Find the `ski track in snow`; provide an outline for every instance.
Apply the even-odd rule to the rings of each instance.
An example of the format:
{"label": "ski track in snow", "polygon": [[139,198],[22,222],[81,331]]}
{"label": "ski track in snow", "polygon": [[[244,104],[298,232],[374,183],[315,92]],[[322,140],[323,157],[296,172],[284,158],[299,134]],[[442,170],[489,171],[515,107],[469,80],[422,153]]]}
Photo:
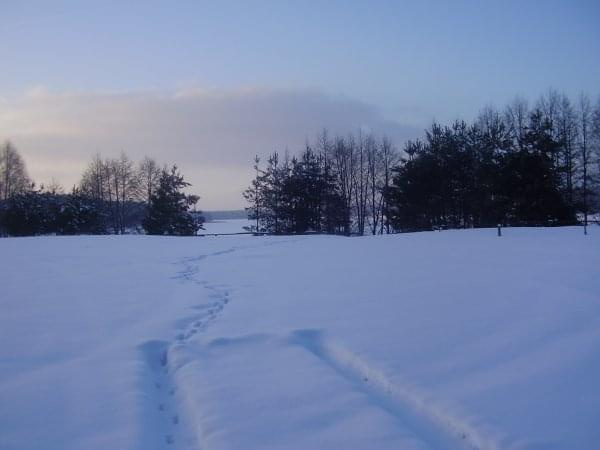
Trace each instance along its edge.
{"label": "ski track in snow", "polygon": [[[285,337],[261,335],[266,339],[275,339],[290,345],[300,346],[336,372],[340,376],[369,398],[370,402],[394,417],[402,426],[411,430],[415,437],[434,449],[496,450],[498,446],[492,439],[484,435],[472,424],[443,409],[409,383],[392,382],[384,373],[344,347],[325,337],[321,331],[306,329],[294,331]],[[200,428],[186,422],[182,399],[178,399],[177,392],[178,388],[174,375],[179,366],[171,362],[169,356],[172,352],[181,350],[193,336],[206,330],[221,314],[231,299],[231,291],[226,285],[215,285],[197,278],[202,262],[208,258],[232,253],[242,250],[258,248],[285,243],[291,241],[276,241],[257,246],[234,247],[209,254],[186,258],[179,262],[185,267],[174,278],[194,283],[210,291],[209,296],[210,302],[199,304],[192,308],[198,313],[180,320],[183,330],[174,337],[173,341],[148,341],[140,346],[153,379],[152,396],[157,410],[162,417],[163,437],[162,448],[177,449],[201,449],[202,438]],[[243,337],[232,341],[246,342]]]}
{"label": "ski track in snow", "polygon": [[315,356],[366,395],[371,402],[389,413],[403,425],[412,431],[416,437],[434,449],[496,450],[498,445],[490,438],[481,434],[473,425],[443,409],[409,383],[392,382],[384,373],[347,349],[328,339],[318,330],[297,330],[288,338],[288,342],[302,347]]}

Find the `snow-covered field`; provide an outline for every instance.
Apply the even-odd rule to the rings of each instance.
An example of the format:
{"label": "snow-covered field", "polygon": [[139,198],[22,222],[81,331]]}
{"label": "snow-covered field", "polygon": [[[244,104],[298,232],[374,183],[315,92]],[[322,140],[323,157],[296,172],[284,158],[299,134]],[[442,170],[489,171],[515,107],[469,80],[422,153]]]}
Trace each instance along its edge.
{"label": "snow-covered field", "polygon": [[491,230],[450,231],[358,238],[315,236],[289,237],[238,236],[181,238],[134,236],[20,238],[0,239],[0,449],[475,449],[600,449],[600,227],[592,226],[586,238],[580,228],[542,229],[506,229],[501,239]]}

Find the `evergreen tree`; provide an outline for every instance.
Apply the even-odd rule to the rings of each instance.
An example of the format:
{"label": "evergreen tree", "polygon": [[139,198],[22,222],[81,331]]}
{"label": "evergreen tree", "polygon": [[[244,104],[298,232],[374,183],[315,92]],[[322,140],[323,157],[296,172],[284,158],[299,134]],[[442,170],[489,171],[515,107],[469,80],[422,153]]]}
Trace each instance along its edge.
{"label": "evergreen tree", "polygon": [[245,228],[255,232],[261,232],[261,221],[265,221],[261,216],[261,209],[263,201],[264,187],[264,183],[265,173],[259,169],[260,158],[255,155],[254,162],[254,168],[256,175],[252,181],[250,187],[243,192],[243,196],[251,205],[245,209],[248,213],[249,220],[253,220],[255,224]]}
{"label": "evergreen tree", "polygon": [[507,216],[509,223],[516,225],[550,225],[569,224],[575,222],[575,211],[565,200],[561,194],[560,183],[560,175],[555,163],[561,144],[553,135],[552,123],[542,115],[541,111],[537,110],[531,114],[529,124],[524,134],[522,149],[509,155],[502,170],[504,174],[504,183],[506,195],[512,202]]}
{"label": "evergreen tree", "polygon": [[94,199],[84,195],[78,189],[74,189],[72,194],[68,196],[64,196],[60,207],[60,211],[56,217],[56,232],[59,234],[73,235],[78,234],[105,234],[107,231],[107,225],[108,219],[105,208],[100,201]]}
{"label": "evergreen tree", "polygon": [[2,223],[0,227],[8,234],[14,236],[27,236],[49,234],[69,235],[82,234],[103,234],[107,232],[107,217],[104,206],[99,201],[86,196],[77,190],[68,195],[60,194],[38,190],[31,190],[25,193],[14,195],[5,203],[1,219]]}
{"label": "evergreen tree", "polygon": [[33,190],[20,194],[14,194],[7,200],[3,219],[5,228],[7,233],[12,236],[31,236],[51,233],[55,231],[56,213],[57,209],[55,199],[49,194]]}
{"label": "evergreen tree", "polygon": [[276,234],[295,234],[309,232],[321,232],[336,233],[344,229],[345,222],[344,203],[338,192],[334,177],[326,158],[322,155],[318,155],[308,146],[299,158],[292,158],[291,162],[286,159],[281,165],[277,151],[270,156],[265,170],[260,169],[255,159],[256,176],[251,185],[244,193],[246,199],[251,205],[247,208],[250,220],[256,220],[256,224],[251,229]]}
{"label": "evergreen tree", "polygon": [[427,131],[425,144],[408,142],[405,152],[408,156],[394,170],[393,184],[384,193],[390,209],[390,219],[396,231],[424,230],[445,227],[457,228],[466,227],[493,226],[496,222],[514,225],[553,225],[574,223],[575,213],[561,193],[561,180],[556,161],[561,142],[554,134],[551,122],[538,109],[531,114],[528,122],[513,139],[510,130],[496,112],[490,110],[485,112],[475,124],[470,126],[463,122],[455,122],[450,128],[435,124]]}
{"label": "evergreen tree", "polygon": [[158,235],[194,235],[202,228],[203,218],[192,215],[189,210],[199,200],[198,196],[184,194],[183,189],[191,185],[184,180],[175,165],[169,172],[163,169],[156,192],[152,195],[146,216],[143,221],[142,225],[147,234]]}

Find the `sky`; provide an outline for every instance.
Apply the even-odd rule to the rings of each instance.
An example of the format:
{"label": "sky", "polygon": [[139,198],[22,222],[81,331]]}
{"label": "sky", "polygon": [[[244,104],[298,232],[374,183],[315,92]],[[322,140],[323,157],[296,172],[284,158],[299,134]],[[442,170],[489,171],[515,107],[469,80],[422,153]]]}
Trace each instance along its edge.
{"label": "sky", "polygon": [[115,156],[123,151],[136,160],[147,154],[164,163],[177,163],[201,197],[200,207],[210,210],[244,207],[241,191],[250,183],[253,155],[266,155],[275,150],[296,152],[325,126],[335,134],[365,129],[391,136],[400,148],[406,139],[420,137],[433,120],[473,119],[484,105],[503,106],[518,94],[532,100],[552,87],[574,98],[582,91],[596,98],[600,91],[600,2],[596,1],[277,1],[96,1],[32,1],[0,0],[0,140],[9,139],[20,149],[33,179],[43,184],[54,178],[70,190],[93,155]]}

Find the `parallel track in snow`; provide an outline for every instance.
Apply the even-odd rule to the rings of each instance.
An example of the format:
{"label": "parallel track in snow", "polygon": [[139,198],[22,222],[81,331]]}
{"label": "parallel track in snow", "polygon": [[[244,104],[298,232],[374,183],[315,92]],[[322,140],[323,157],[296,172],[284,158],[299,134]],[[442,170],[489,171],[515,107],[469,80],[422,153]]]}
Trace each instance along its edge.
{"label": "parallel track in snow", "polygon": [[324,336],[319,330],[297,330],[288,338],[291,343],[301,346],[331,368],[340,376],[352,384],[354,388],[368,396],[372,404],[376,405],[394,417],[405,427],[411,430],[415,437],[432,449],[496,450],[498,446],[493,440],[484,435],[471,424],[436,405],[434,401],[421,393],[413,386],[407,383],[392,382],[382,371],[368,363],[356,354]]}
{"label": "parallel track in snow", "polygon": [[[326,337],[319,330],[298,330],[288,335],[280,336],[262,336],[266,339],[280,341],[286,344],[300,346],[369,398],[370,403],[384,410],[398,421],[400,426],[411,431],[415,437],[427,447],[434,449],[495,450],[499,446],[474,425],[442,408],[421,393],[410,384],[391,380],[386,374],[343,346]],[[171,449],[198,449],[203,447],[201,424],[191,422],[186,413],[185,399],[179,398],[176,371],[184,364],[189,363],[184,355],[186,347],[194,336],[203,332],[221,316],[233,293],[226,285],[216,285],[198,278],[201,263],[209,258],[244,250],[280,244],[289,241],[277,241],[255,246],[234,247],[213,253],[182,259],[183,268],[175,278],[200,286],[209,291],[209,301],[194,306],[195,313],[183,319],[187,325],[171,342],[149,341],[142,346],[153,381],[152,397],[162,418],[163,439],[162,446]]]}

